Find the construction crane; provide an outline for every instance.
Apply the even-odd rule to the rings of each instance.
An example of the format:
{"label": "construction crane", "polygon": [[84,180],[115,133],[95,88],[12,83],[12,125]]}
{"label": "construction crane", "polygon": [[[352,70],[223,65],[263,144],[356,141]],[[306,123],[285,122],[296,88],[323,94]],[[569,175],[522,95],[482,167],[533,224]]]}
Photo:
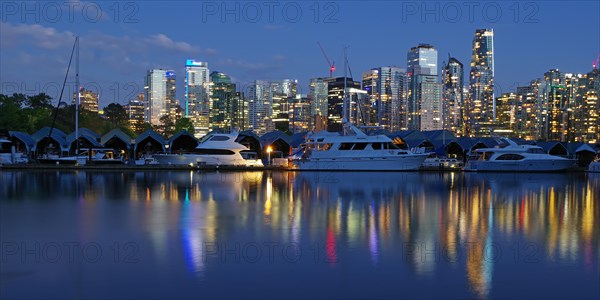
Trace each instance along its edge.
{"label": "construction crane", "polygon": [[330,77],[331,78],[333,78],[333,72],[336,70],[335,65],[335,61],[331,62],[319,41],[317,43],[329,67]]}

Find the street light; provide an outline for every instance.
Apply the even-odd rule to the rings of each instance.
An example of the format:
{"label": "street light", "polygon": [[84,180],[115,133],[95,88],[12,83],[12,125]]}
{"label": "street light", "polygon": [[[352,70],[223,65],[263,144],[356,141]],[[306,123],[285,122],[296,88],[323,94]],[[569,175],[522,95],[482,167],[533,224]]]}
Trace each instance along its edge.
{"label": "street light", "polygon": [[272,150],[271,146],[268,146],[266,150],[268,154],[268,165],[271,165],[271,156],[270,158]]}

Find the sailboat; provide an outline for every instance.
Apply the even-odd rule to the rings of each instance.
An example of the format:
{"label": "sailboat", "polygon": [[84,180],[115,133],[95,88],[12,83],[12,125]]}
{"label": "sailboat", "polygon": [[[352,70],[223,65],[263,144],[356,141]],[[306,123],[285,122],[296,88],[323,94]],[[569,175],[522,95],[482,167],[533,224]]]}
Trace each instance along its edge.
{"label": "sailboat", "polygon": [[415,153],[409,150],[399,149],[389,137],[383,134],[369,136],[352,124],[348,117],[349,104],[347,82],[347,56],[346,49],[344,49],[345,64],[344,73],[343,124],[343,133],[325,132],[320,132],[309,135],[299,151],[290,158],[295,169],[306,170],[375,171],[405,171],[418,170],[430,153]]}
{"label": "sailboat", "polygon": [[[60,106],[66,82],[69,72],[74,53],[75,55],[76,66],[75,85],[77,89],[75,105],[75,141],[77,145],[75,154],[79,154],[79,116],[80,92],[79,85],[80,87],[79,78],[79,36],[76,36],[64,81],[63,86],[56,109],[52,125],[47,138],[51,139],[55,121],[58,113],[58,109]],[[38,163],[51,164],[82,165],[86,163],[87,156],[70,156],[62,157],[55,155],[46,155],[41,158],[38,158]]]}

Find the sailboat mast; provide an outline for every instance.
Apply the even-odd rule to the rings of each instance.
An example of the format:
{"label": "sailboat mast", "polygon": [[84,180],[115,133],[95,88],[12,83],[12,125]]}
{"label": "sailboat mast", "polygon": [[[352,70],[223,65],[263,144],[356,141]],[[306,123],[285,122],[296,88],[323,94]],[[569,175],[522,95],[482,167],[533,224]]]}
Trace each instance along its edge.
{"label": "sailboat mast", "polygon": [[348,122],[348,112],[347,83],[347,47],[344,47],[344,80],[343,101],[343,118],[342,123]]}
{"label": "sailboat mast", "polygon": [[76,75],[75,82],[76,87],[75,120],[75,130],[76,146],[77,144],[76,151],[76,156],[79,155],[79,142],[78,127],[79,115],[80,93],[79,70],[79,36],[76,36]]}

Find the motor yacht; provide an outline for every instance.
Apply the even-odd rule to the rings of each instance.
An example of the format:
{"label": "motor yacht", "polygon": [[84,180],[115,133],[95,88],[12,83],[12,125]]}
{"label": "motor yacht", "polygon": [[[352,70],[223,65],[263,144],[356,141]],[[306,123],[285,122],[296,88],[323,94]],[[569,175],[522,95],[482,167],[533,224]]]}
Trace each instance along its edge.
{"label": "motor yacht", "polygon": [[541,147],[534,145],[519,145],[507,138],[503,138],[505,146],[493,148],[483,148],[475,150],[471,155],[464,168],[465,171],[502,171],[515,172],[519,171],[528,172],[541,172],[564,171],[574,166],[577,160],[547,154]]}
{"label": "motor yacht", "polygon": [[6,138],[0,137],[0,165],[5,164],[3,165],[22,163],[27,163],[28,161],[27,157],[23,154],[16,151],[14,147],[12,142]]}
{"label": "motor yacht", "polygon": [[415,153],[409,150],[399,149],[390,138],[384,135],[369,136],[350,123],[345,123],[345,127],[348,134],[343,134],[327,132],[321,132],[310,135],[299,151],[290,158],[293,168],[301,170],[333,170],[356,171],[401,171],[418,170],[430,153]]}
{"label": "motor yacht", "polygon": [[247,147],[237,142],[238,133],[234,132],[230,134],[215,133],[207,135],[201,140],[196,148],[191,153],[171,154],[156,154],[152,157],[161,165],[189,165],[193,166],[197,165],[220,166],[263,166],[262,162],[257,156],[255,152],[251,152]]}
{"label": "motor yacht", "polygon": [[588,172],[596,173],[600,173],[600,156],[590,163],[590,164],[588,168]]}

